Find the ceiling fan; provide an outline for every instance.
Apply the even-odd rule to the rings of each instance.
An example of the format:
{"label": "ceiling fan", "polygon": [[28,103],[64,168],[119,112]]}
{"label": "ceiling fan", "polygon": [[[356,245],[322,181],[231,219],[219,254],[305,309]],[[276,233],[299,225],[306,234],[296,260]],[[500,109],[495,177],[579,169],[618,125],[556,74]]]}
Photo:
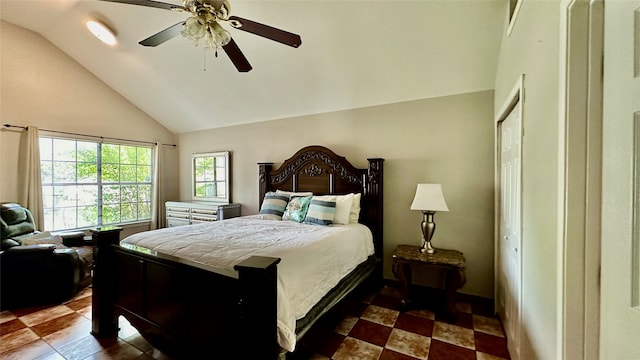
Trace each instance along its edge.
{"label": "ceiling fan", "polygon": [[253,68],[227,30],[222,27],[220,23],[228,23],[231,27],[248,32],[296,48],[300,46],[302,41],[299,35],[239,17],[230,15],[230,6],[228,0],[182,0],[182,5],[173,4],[149,0],[100,0],[104,1],[151,7],[189,13],[190,17],[139,42],[142,46],[157,46],[180,34],[187,39],[197,45],[200,40],[204,41],[205,48],[223,49],[239,72],[249,72]]}

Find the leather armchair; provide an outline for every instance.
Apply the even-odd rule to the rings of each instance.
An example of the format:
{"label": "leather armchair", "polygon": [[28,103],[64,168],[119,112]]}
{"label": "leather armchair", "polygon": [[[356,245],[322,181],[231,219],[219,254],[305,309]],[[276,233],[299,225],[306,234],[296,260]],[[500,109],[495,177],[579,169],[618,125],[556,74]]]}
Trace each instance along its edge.
{"label": "leather armchair", "polygon": [[23,240],[36,233],[33,219],[29,210],[18,204],[0,204],[0,220],[2,239],[2,249],[0,253],[0,309],[12,308],[57,303],[70,299],[78,290],[81,279],[81,268],[78,254],[74,249],[48,244],[21,245]]}

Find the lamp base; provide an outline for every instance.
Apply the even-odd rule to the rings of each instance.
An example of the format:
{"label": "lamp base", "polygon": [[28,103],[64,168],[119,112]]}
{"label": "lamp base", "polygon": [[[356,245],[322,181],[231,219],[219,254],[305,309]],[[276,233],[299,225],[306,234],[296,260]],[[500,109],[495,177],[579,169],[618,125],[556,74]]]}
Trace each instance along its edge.
{"label": "lamp base", "polygon": [[421,253],[434,254],[436,251],[432,246],[430,241],[424,241],[422,246],[420,249],[420,251]]}
{"label": "lamp base", "polygon": [[424,210],[423,213],[423,220],[421,224],[423,235],[423,243],[420,252],[423,253],[431,254],[435,253],[435,249],[431,246],[431,241],[433,234],[435,231],[436,225],[433,219],[435,212],[433,211],[428,211]]}

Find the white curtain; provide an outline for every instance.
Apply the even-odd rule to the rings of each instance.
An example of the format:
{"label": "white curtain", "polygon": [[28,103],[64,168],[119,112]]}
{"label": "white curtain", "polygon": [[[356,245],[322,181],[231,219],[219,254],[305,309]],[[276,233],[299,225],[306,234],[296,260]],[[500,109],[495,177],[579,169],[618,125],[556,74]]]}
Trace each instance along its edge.
{"label": "white curtain", "polygon": [[20,149],[18,175],[18,201],[20,205],[29,209],[33,216],[36,226],[36,230],[44,231],[44,216],[41,175],[41,169],[39,147],[39,134],[38,127],[29,125],[26,130],[22,135],[20,143]]}
{"label": "white curtain", "polygon": [[166,222],[164,206],[165,202],[165,197],[163,173],[164,152],[162,143],[157,142],[154,149],[155,158],[154,158],[153,181],[152,197],[151,212],[151,229],[166,228]]}

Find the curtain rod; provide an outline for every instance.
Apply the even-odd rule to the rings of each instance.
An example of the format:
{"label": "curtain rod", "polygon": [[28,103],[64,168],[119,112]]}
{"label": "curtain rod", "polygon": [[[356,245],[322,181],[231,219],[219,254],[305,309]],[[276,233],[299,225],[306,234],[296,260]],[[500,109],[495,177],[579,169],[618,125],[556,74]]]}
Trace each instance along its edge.
{"label": "curtain rod", "polygon": [[[102,139],[124,141],[141,143],[157,145],[159,143],[153,142],[137,140],[123,139],[122,138],[106,137],[93,135],[89,135],[76,133],[44,129],[40,129],[40,130],[48,132],[63,134],[97,138]],[[28,126],[23,126],[8,124],[3,124],[4,127],[9,128],[9,127],[16,128],[20,128],[25,130],[28,129]],[[169,144],[161,143],[161,145],[170,146],[176,147],[177,145],[173,144]]]}

